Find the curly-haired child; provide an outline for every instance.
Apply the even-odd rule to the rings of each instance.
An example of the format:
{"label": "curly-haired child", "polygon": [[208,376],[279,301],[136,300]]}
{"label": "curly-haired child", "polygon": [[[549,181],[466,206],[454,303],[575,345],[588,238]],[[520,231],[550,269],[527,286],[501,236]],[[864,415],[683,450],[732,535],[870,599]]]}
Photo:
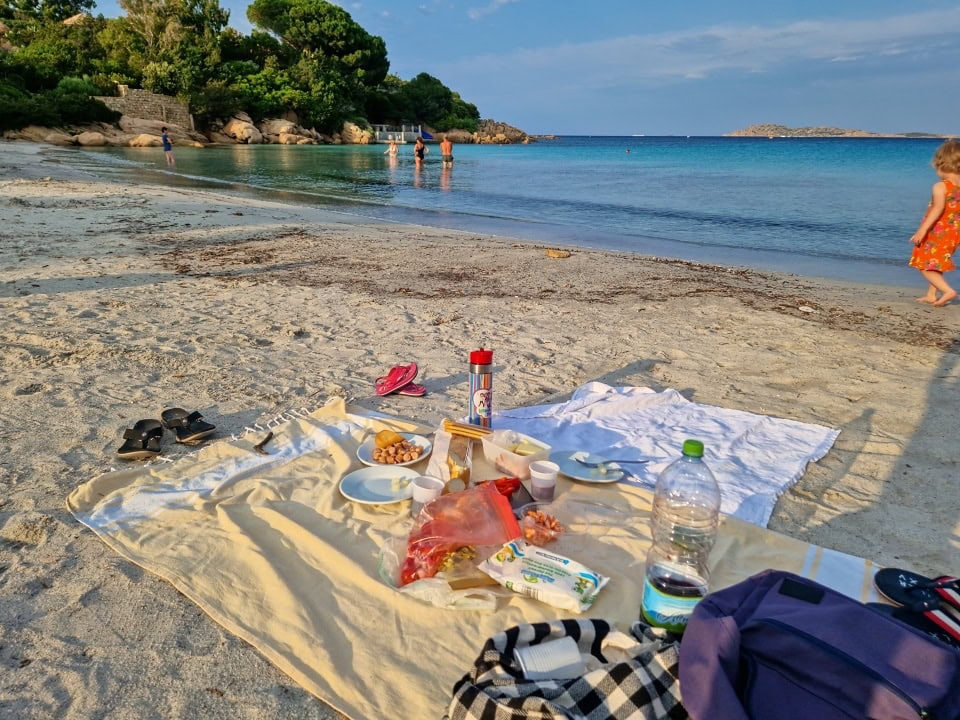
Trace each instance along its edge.
{"label": "curly-haired child", "polygon": [[919,270],[929,284],[927,294],[916,301],[939,307],[946,305],[957,297],[957,293],[945,280],[944,273],[956,269],[952,257],[960,243],[960,141],[950,140],[939,147],[935,153],[932,162],[940,181],[933,186],[931,200],[927,211],[918,229],[910,239],[915,246],[908,265]]}

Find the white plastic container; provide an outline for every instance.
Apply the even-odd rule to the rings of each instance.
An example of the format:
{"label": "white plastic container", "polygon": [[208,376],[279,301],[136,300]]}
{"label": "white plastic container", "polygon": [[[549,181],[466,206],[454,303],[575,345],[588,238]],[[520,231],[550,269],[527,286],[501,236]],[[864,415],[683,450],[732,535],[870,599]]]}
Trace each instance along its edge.
{"label": "white plastic container", "polygon": [[496,430],[482,438],[482,443],[485,460],[499,471],[522,480],[530,479],[529,466],[534,461],[548,459],[551,450],[550,446],[529,436],[510,430]]}

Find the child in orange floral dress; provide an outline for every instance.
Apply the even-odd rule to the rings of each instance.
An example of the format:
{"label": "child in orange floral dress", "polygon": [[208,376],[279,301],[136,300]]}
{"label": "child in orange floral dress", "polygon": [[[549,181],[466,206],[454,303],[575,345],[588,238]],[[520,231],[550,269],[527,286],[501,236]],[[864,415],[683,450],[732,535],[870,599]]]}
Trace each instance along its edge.
{"label": "child in orange floral dress", "polygon": [[945,281],[944,273],[956,269],[952,257],[960,243],[960,141],[952,140],[946,142],[935,152],[932,162],[940,181],[932,187],[932,197],[927,211],[918,229],[911,238],[915,247],[909,262],[910,266],[918,269],[929,284],[927,294],[916,301],[939,307],[946,305],[957,297],[957,292]]}

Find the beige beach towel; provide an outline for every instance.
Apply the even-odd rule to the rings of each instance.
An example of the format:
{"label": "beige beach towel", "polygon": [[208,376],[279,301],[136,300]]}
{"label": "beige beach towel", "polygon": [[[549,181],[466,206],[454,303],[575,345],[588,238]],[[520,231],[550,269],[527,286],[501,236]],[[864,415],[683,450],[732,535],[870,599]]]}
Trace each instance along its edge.
{"label": "beige beach towel", "polygon": [[[266,457],[251,450],[262,434],[218,442],[173,463],[154,463],[104,474],[77,488],[66,501],[71,512],[120,555],[169,581],[224,627],[245,640],[306,689],[353,719],[392,717],[400,707],[411,717],[442,717],[453,685],[469,668],[485,639],[515,624],[557,619],[568,614],[522,596],[500,597],[496,612],[439,609],[407,596],[379,579],[377,567],[379,545],[392,536],[407,534],[411,523],[406,502],[384,506],[358,505],[347,500],[337,491],[340,478],[360,466],[355,450],[371,434],[386,427],[401,431],[431,432],[414,422],[349,413],[342,400],[334,400],[320,410],[277,427]],[[611,578],[590,613],[626,627],[638,617],[651,495],[634,486],[574,484],[560,478],[559,493],[620,510],[626,520],[597,530],[583,541],[578,561]],[[872,568],[864,560],[826,550],[727,518],[712,557],[714,587],[723,587],[768,567],[787,569],[833,586],[861,599],[869,599]]]}

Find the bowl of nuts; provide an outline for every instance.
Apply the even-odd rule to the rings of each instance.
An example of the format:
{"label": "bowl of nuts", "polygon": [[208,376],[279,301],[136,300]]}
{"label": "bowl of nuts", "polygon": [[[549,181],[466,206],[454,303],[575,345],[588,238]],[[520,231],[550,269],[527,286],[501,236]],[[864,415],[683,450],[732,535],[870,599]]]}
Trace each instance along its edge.
{"label": "bowl of nuts", "polygon": [[432,449],[432,444],[430,440],[423,436],[411,433],[399,433],[389,430],[380,431],[375,437],[367,439],[357,450],[357,457],[363,463],[370,466],[387,465],[405,466],[413,464],[429,456]]}
{"label": "bowl of nuts", "polygon": [[559,499],[548,502],[535,502],[524,505],[515,510],[521,532],[521,537],[528,543],[539,546],[549,546],[551,550],[568,557],[575,557],[584,550],[585,544],[593,529],[593,524],[590,517],[580,512],[576,504]]}
{"label": "bowl of nuts", "polygon": [[559,538],[566,529],[557,516],[557,508],[548,502],[534,502],[522,506],[515,511],[522,534],[523,539],[532,545],[544,546]]}

